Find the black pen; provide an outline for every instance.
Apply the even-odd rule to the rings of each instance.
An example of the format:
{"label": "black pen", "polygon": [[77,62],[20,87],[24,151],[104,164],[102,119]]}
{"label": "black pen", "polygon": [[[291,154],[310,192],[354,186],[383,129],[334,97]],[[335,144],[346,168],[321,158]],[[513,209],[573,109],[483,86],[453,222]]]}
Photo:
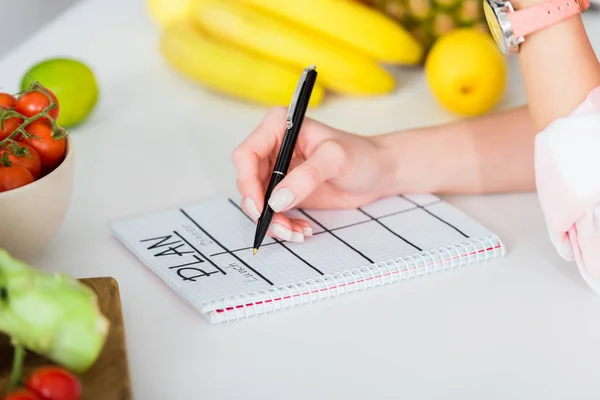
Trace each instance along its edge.
{"label": "black pen", "polygon": [[256,254],[269,228],[274,212],[268,204],[268,200],[270,199],[273,189],[285,178],[294,152],[296,141],[302,125],[317,76],[316,67],[312,65],[303,71],[290,104],[286,121],[286,130],[268,187],[265,195],[263,211],[258,221],[255,236],[253,254]]}

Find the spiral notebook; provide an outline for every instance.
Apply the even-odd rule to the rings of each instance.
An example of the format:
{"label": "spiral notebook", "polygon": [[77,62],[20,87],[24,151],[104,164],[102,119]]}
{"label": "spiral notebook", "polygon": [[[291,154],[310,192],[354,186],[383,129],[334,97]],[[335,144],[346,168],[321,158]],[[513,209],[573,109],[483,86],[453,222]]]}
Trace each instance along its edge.
{"label": "spiral notebook", "polygon": [[285,214],[311,221],[314,233],[302,243],[283,242],[267,236],[258,254],[251,254],[256,224],[241,210],[239,197],[207,201],[187,207],[127,218],[111,223],[113,233],[137,258],[210,323],[229,322],[313,303],[318,301],[404,281],[502,257],[505,253],[505,246],[495,234],[460,210],[433,195],[408,195],[384,198],[362,208],[343,210],[317,210],[295,209]]}

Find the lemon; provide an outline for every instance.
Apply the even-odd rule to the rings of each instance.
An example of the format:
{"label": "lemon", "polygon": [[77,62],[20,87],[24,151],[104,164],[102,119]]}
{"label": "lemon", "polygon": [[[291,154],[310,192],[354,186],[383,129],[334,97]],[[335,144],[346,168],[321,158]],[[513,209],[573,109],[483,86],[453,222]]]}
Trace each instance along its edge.
{"label": "lemon", "polygon": [[66,58],[55,58],[45,60],[34,65],[25,73],[21,81],[21,90],[25,90],[35,80],[54,93],[59,103],[59,114],[57,122],[60,126],[67,128],[78,124],[85,120],[94,108],[98,100],[99,90],[96,78],[92,70],[85,64],[80,61]]}
{"label": "lemon", "polygon": [[480,31],[472,28],[463,28],[454,30],[438,39],[434,44],[425,61],[425,75],[427,83],[433,95],[439,103],[449,111],[464,116],[475,116],[487,113],[497,105],[503,96],[506,88],[508,76],[508,66],[506,60],[489,34]]}
{"label": "lemon", "polygon": [[175,20],[186,17],[191,14],[193,4],[199,0],[147,0],[147,8],[151,17],[161,27],[165,27]]}

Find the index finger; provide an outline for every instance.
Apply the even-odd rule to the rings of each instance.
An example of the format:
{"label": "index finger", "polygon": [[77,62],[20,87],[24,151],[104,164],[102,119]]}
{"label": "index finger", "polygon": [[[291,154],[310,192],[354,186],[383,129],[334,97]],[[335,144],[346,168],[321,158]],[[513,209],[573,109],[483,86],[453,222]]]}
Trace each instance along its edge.
{"label": "index finger", "polygon": [[[251,199],[260,213],[264,203],[264,191],[263,184],[260,178],[260,164],[262,160],[270,155],[275,149],[277,145],[281,140],[285,131],[285,122],[287,111],[285,107],[279,107],[270,110],[255,129],[251,133],[232,153],[232,160],[238,176],[237,182],[237,186],[240,193],[245,199]],[[251,214],[255,214],[255,210],[245,210]],[[247,204],[245,200],[243,204]]]}

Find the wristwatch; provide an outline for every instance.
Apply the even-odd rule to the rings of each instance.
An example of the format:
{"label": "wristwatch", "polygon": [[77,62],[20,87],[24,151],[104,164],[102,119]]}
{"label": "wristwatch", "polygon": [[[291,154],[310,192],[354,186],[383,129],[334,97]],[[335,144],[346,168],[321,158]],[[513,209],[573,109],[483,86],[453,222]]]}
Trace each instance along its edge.
{"label": "wristwatch", "polygon": [[590,7],[590,0],[549,0],[515,11],[513,4],[508,0],[483,0],[484,13],[492,35],[498,46],[505,55],[517,53],[521,43],[525,41],[525,36],[548,27],[561,21],[585,11]]}

